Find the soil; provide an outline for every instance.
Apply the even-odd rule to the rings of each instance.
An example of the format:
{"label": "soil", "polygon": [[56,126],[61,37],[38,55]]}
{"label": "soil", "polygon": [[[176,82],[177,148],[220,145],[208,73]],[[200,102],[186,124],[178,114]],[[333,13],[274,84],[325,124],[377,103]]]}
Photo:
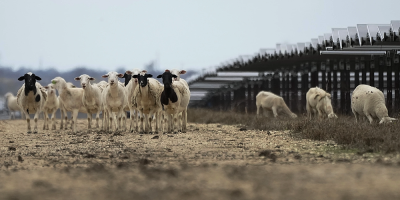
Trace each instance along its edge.
{"label": "soil", "polygon": [[[0,120],[0,199],[400,199],[400,154],[395,152],[387,153],[368,151],[361,152],[356,149],[348,149],[336,144],[332,141],[317,141],[300,139],[289,131],[271,131],[249,130],[240,125],[235,126],[216,124],[199,124],[189,123],[187,133],[171,134],[143,134],[123,132],[119,133],[109,133],[98,130],[86,131],[87,119],[79,119],[78,124],[79,133],[74,133],[70,130],[40,130],[38,134],[26,134],[26,120]],[[43,121],[39,120],[40,129]]]}

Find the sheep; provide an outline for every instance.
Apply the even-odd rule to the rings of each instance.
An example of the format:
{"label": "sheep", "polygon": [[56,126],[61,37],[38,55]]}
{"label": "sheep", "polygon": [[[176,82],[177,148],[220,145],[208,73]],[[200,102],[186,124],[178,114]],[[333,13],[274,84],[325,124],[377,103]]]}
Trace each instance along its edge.
{"label": "sheep", "polygon": [[[123,77],[124,75],[120,73],[114,72],[110,72],[102,76],[104,78],[108,78],[108,85],[104,90],[102,94],[102,100],[104,103],[106,114],[107,116],[108,114],[111,126],[114,120],[115,130],[117,131],[119,130],[119,126],[121,123],[121,118],[125,118],[124,112],[124,108],[126,104],[127,99],[126,96],[126,91],[123,85],[118,81],[118,77]],[[105,120],[106,124],[106,130],[109,130],[108,121],[109,120]],[[118,114],[118,122],[117,124],[115,112]],[[126,130],[126,127],[123,127],[122,130]]]}
{"label": "sheep", "polygon": [[325,114],[329,118],[337,118],[337,116],[333,111],[331,101],[331,95],[324,90],[318,87],[314,87],[316,88],[310,88],[306,95],[306,102],[307,100],[306,107],[307,113],[310,119],[311,119],[312,115],[318,113],[319,118],[323,118]]}
{"label": "sheep", "polygon": [[6,100],[6,105],[10,114],[10,119],[15,119],[15,112],[19,111],[21,112],[21,116],[23,116],[19,106],[18,107],[17,101],[17,97],[15,96],[10,92],[9,92],[4,95]]}
{"label": "sheep", "polygon": [[[162,75],[158,75],[157,78],[162,78],[164,86],[163,90],[161,94],[161,102],[163,105],[166,114],[168,118],[168,131],[177,133],[176,128],[178,128],[176,124],[177,120],[182,120],[182,123],[180,127],[183,133],[187,131],[186,127],[187,121],[187,107],[189,103],[190,99],[190,91],[188,87],[181,81],[172,81],[178,76],[173,74],[167,69]],[[177,116],[181,113],[181,116]]]}
{"label": "sheep", "polygon": [[95,84],[91,84],[90,81],[94,81],[96,79],[85,74],[83,74],[80,76],[75,78],[76,81],[80,81],[80,83],[84,92],[83,91],[82,101],[83,105],[86,109],[87,113],[88,127],[88,129],[91,129],[92,114],[96,113],[96,128],[99,128],[100,113],[103,109],[103,105],[101,101],[101,95],[103,88],[99,85]]}
{"label": "sheep", "polygon": [[371,124],[374,118],[380,120],[379,124],[392,122],[396,118],[390,118],[388,115],[388,111],[385,104],[385,98],[383,93],[378,89],[374,87],[367,85],[362,84],[357,86],[353,92],[351,100],[351,108],[354,115],[356,119],[356,124],[358,121],[360,116],[366,116]]}
{"label": "sheep", "polygon": [[45,122],[44,120],[43,130],[49,130],[48,121],[48,114],[51,113],[51,124],[52,130],[55,130],[56,129],[55,118],[55,114],[56,112],[59,108],[59,100],[56,94],[54,86],[52,84],[48,84],[48,86],[43,87],[46,88],[47,92],[47,98],[44,104],[43,111],[45,116],[44,117]]}
{"label": "sheep", "polygon": [[186,80],[185,80],[181,78],[180,77],[181,74],[186,74],[186,71],[184,70],[183,70],[174,69],[170,70],[171,74],[176,75],[176,78],[173,79],[173,81],[181,81],[183,83],[189,88],[188,84],[187,84]]}
{"label": "sheep", "polygon": [[[145,133],[152,132],[152,127],[151,123],[153,118],[151,117],[155,114],[156,122],[155,133],[158,133],[161,127],[160,120],[161,119],[160,112],[162,111],[162,107],[160,101],[160,96],[163,88],[159,82],[155,79],[153,79],[151,74],[147,74],[145,69],[138,75],[131,76],[136,79],[137,78],[139,83],[136,87],[134,93],[133,101],[138,110],[144,115],[141,122],[141,131]],[[143,128],[143,120],[145,123],[145,128]]]}
{"label": "sheep", "polygon": [[[60,112],[61,114],[61,119],[60,130],[63,130],[64,128],[64,122],[63,122],[65,118],[66,124],[65,122],[66,126],[65,124],[65,130],[67,130],[68,124],[68,115],[65,109],[60,100],[60,96],[58,96]],[[76,86],[72,84],[74,83],[68,82],[66,83],[68,88],[76,88]],[[71,121],[71,128],[72,130],[72,125],[73,125]],[[72,116],[71,117],[72,119]]]}
{"label": "sheep", "polygon": [[40,83],[36,82],[42,79],[38,76],[37,76],[31,72],[29,72],[24,75],[18,78],[19,81],[26,81],[18,91],[17,96],[17,103],[20,108],[26,117],[27,123],[27,133],[32,133],[31,128],[30,122],[30,118],[29,114],[35,113],[34,118],[34,123],[35,121],[33,133],[37,133],[38,131],[37,127],[37,123],[39,115],[42,110],[47,97],[45,90]]}
{"label": "sheep", "polygon": [[296,114],[292,113],[286,104],[283,98],[271,92],[264,91],[260,91],[257,95],[256,98],[257,116],[259,116],[261,107],[264,111],[264,115],[270,116],[271,110],[275,118],[278,117],[278,113],[283,113],[291,117],[292,118],[297,118]]}
{"label": "sheep", "polygon": [[[139,110],[133,100],[134,100],[134,91],[136,88],[138,84],[138,78],[132,78],[133,74],[134,75],[138,75],[142,70],[138,69],[134,69],[132,70],[128,70],[124,73],[128,75],[131,77],[131,78],[125,77],[125,82],[128,78],[129,80],[129,81],[126,86],[127,98],[128,110],[129,108],[130,114],[130,132],[134,132],[134,128],[137,133],[138,131],[138,124],[140,116],[138,114]],[[148,72],[144,70],[143,71],[144,72]],[[134,125],[135,122],[135,127]]]}
{"label": "sheep", "polygon": [[78,112],[87,113],[82,101],[83,95],[84,92],[82,88],[70,88],[65,80],[61,77],[55,77],[51,82],[58,91],[59,95],[59,101],[60,101],[62,105],[59,109],[63,109],[63,111],[65,114],[68,110],[72,112],[72,130],[73,132],[77,132],[77,120]]}

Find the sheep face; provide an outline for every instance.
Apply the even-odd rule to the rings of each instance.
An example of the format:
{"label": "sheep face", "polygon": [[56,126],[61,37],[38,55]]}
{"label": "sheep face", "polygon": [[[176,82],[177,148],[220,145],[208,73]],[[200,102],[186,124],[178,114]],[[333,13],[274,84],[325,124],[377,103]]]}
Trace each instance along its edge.
{"label": "sheep face", "polygon": [[171,73],[176,76],[174,79],[174,81],[179,81],[180,79],[180,75],[182,74],[186,74],[186,71],[184,70],[173,69],[169,71],[171,72]]}
{"label": "sheep face", "polygon": [[90,83],[90,81],[94,81],[96,79],[94,78],[89,76],[89,75],[84,74],[80,76],[75,78],[76,81],[80,81],[80,83],[83,89],[87,89],[86,88]]}
{"label": "sheep face", "polygon": [[379,123],[379,124],[386,123],[391,123],[391,122],[396,120],[398,119],[387,117],[383,117]]}
{"label": "sheep face", "polygon": [[21,81],[25,80],[25,95],[27,96],[29,92],[29,91],[33,91],[35,96],[36,94],[36,80],[40,80],[42,79],[38,76],[37,76],[31,72],[27,72],[24,76],[19,77],[18,80]]}
{"label": "sheep face", "polygon": [[141,87],[146,87],[148,83],[148,78],[151,78],[152,76],[152,74],[146,74],[146,72],[142,72],[138,75],[134,75],[131,77],[136,78],[137,78],[139,83]]}
{"label": "sheep face", "polygon": [[118,84],[118,78],[122,78],[124,75],[120,73],[114,72],[110,72],[102,76],[104,78],[108,78],[108,83],[109,83],[111,87]]}
{"label": "sheep face", "polygon": [[138,78],[135,78],[132,76],[137,75],[138,75],[142,72],[148,73],[147,72],[146,70],[134,69],[132,70],[127,70],[125,73],[129,75],[131,75],[131,76],[136,84],[137,82],[138,84]]}
{"label": "sheep face", "polygon": [[331,119],[337,119],[338,118],[336,114],[332,113],[330,113],[329,115],[328,113],[328,118]]}
{"label": "sheep face", "polygon": [[55,88],[53,84],[48,84],[48,86],[44,86],[44,87],[47,91],[47,95],[50,96],[51,94],[55,94]]}
{"label": "sheep face", "polygon": [[171,88],[172,83],[173,79],[177,78],[177,76],[173,74],[168,70],[166,70],[162,75],[158,75],[157,78],[162,78],[164,86],[164,89],[167,89]]}

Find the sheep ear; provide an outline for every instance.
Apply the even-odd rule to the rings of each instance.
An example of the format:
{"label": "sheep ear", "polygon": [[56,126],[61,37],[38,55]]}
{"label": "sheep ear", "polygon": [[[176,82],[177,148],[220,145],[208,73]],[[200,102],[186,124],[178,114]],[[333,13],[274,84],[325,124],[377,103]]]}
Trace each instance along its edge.
{"label": "sheep ear", "polygon": [[39,76],[35,76],[35,79],[39,81],[42,80]]}
{"label": "sheep ear", "polygon": [[110,76],[108,75],[107,73],[106,75],[102,75],[102,78],[106,78]]}
{"label": "sheep ear", "polygon": [[170,70],[166,69],[165,72],[170,72]]}
{"label": "sheep ear", "polygon": [[96,79],[92,77],[89,77],[90,82],[91,81],[94,81]]}
{"label": "sheep ear", "polygon": [[123,78],[124,76],[125,75],[120,73],[117,75],[119,78]]}
{"label": "sheep ear", "polygon": [[153,77],[153,75],[151,74],[147,74],[148,79],[149,77]]}
{"label": "sheep ear", "polygon": [[82,79],[80,77],[76,77],[75,76],[74,80],[78,81]]}
{"label": "sheep ear", "polygon": [[129,70],[128,69],[125,73],[129,75],[133,74],[131,73],[133,72]]}
{"label": "sheep ear", "polygon": [[49,86],[44,86],[45,89],[49,89]]}
{"label": "sheep ear", "polygon": [[313,98],[315,99],[320,95],[318,94]]}
{"label": "sheep ear", "polygon": [[182,74],[186,74],[186,71],[184,70],[182,70],[178,73]]}
{"label": "sheep ear", "polygon": [[162,78],[162,75],[158,75],[157,78]]}
{"label": "sheep ear", "polygon": [[142,72],[147,73],[147,70],[142,70]]}
{"label": "sheep ear", "polygon": [[20,81],[21,81],[25,79],[25,78],[26,77],[22,76],[17,79]]}

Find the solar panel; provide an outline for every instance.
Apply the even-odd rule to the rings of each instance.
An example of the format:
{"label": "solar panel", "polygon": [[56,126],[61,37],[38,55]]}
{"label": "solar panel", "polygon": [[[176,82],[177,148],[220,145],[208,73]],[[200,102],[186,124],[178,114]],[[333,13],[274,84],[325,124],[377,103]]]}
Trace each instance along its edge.
{"label": "solar panel", "polygon": [[368,40],[369,42],[369,38],[367,38],[368,32],[368,28],[367,24],[357,24],[357,31],[359,39],[359,42],[360,46],[364,44],[362,44],[362,39],[366,40],[364,41]]}
{"label": "solar panel", "polygon": [[316,49],[318,45],[318,38],[312,38],[311,41],[311,45],[314,46],[312,47]]}
{"label": "solar panel", "polygon": [[303,43],[297,43],[297,48],[299,52],[304,52],[305,46],[307,44]]}
{"label": "solar panel", "polygon": [[380,25],[379,27],[378,25],[379,32],[381,39],[382,42],[384,39],[384,35],[386,32],[386,37],[390,37],[390,34],[389,34],[391,27],[391,25]]}
{"label": "solar panel", "polygon": [[374,39],[375,41],[378,34],[379,36],[379,30],[378,26],[389,26],[385,24],[368,24],[367,26],[368,28],[369,38],[372,45],[372,40]]}
{"label": "solar panel", "polygon": [[349,38],[353,39],[354,41],[356,39],[357,29],[356,27],[348,27],[347,30],[348,30]]}
{"label": "solar panel", "polygon": [[395,32],[399,33],[400,24],[400,20],[392,20],[391,23],[392,28],[393,32]]}
{"label": "solar panel", "polygon": [[324,40],[324,36],[318,36],[318,44],[321,44],[322,45],[325,39]]}
{"label": "solar panel", "polygon": [[348,34],[348,32],[347,28],[342,28],[344,29],[338,29],[339,40],[340,42],[340,46],[342,49],[344,45],[345,46]]}

